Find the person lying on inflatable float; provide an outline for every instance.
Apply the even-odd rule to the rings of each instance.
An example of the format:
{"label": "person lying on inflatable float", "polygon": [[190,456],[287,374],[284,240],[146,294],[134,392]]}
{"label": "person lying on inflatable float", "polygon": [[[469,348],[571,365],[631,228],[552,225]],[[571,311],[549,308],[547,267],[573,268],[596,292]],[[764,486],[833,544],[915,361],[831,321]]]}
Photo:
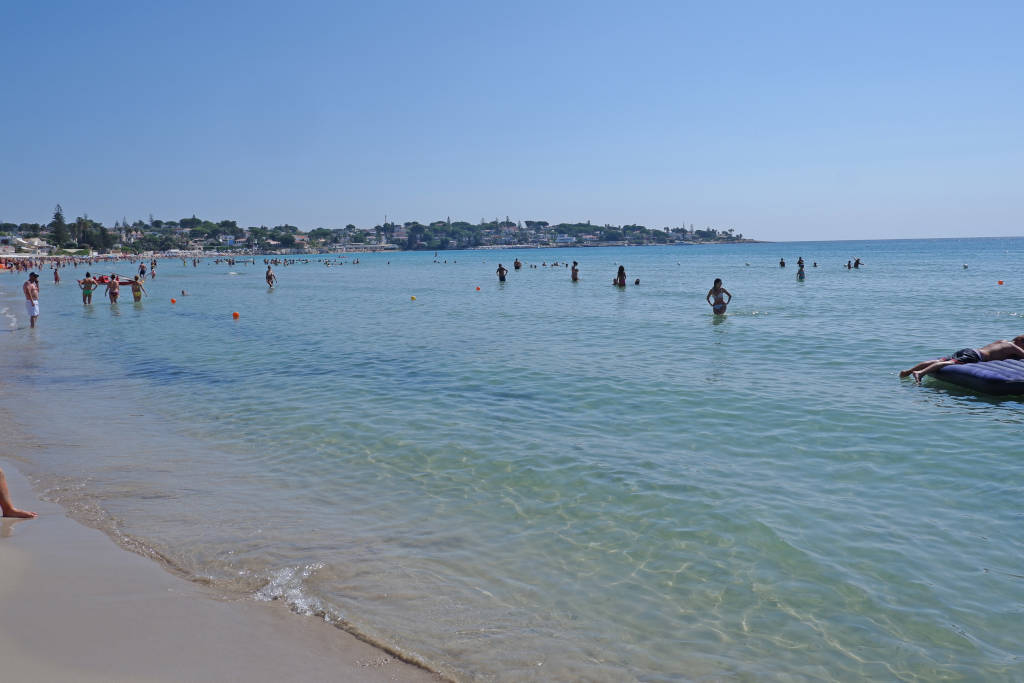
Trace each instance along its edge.
{"label": "person lying on inflatable float", "polygon": [[989,361],[1015,359],[1024,359],[1024,335],[1019,335],[1011,341],[1000,340],[976,349],[967,348],[956,351],[951,356],[922,362],[909,369],[900,372],[899,377],[904,378],[911,374],[918,384],[923,376],[931,374],[948,365],[975,363]]}

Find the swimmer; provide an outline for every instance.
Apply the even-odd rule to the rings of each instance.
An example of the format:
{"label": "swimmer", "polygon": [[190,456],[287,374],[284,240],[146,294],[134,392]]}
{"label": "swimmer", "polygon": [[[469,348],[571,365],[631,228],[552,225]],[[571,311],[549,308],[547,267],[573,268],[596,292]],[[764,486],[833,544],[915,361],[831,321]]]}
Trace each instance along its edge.
{"label": "swimmer", "polygon": [[798,259],[797,264],[797,265],[801,267],[804,266],[804,261],[801,255]]}
{"label": "swimmer", "polygon": [[506,282],[506,275],[508,271],[500,262],[496,270],[499,282]]}
{"label": "swimmer", "polygon": [[112,273],[106,285],[106,293],[112,305],[113,304],[117,303],[119,296],[119,287],[118,276],[114,273]]}
{"label": "swimmer", "polygon": [[267,270],[265,274],[265,278],[268,285],[271,289],[277,281],[276,273],[274,274],[270,265],[269,264]]}
{"label": "swimmer", "polygon": [[188,294],[185,289],[181,290],[181,296],[188,296]]}
{"label": "swimmer", "polygon": [[618,268],[617,274],[613,280],[613,286],[626,287],[626,273],[623,265],[620,265]]}
{"label": "swimmer", "polygon": [[923,362],[909,369],[900,372],[898,377],[903,378],[912,375],[917,383],[921,384],[921,378],[949,365],[966,364],[996,360],[1017,359],[1024,359],[1024,335],[1019,335],[1011,341],[1000,340],[976,349],[967,348],[956,351],[951,356]]}
{"label": "swimmer", "polygon": [[579,281],[579,272],[578,263],[575,261],[573,261],[571,272],[571,282],[575,282]]}
{"label": "swimmer", "polygon": [[97,282],[91,277],[91,273],[87,272],[84,279],[78,283],[82,291],[82,295],[83,305],[88,305],[92,303],[92,295],[94,290],[98,288]]}
{"label": "swimmer", "polygon": [[780,258],[779,266],[783,268],[784,268],[786,264],[785,263],[784,258]]}
{"label": "swimmer", "polygon": [[638,277],[636,280],[635,278],[634,284],[635,286],[640,284],[640,280]]}
{"label": "swimmer", "polygon": [[[725,313],[732,297],[731,293],[722,286],[722,281],[719,277],[714,280],[713,286],[706,295],[706,300],[711,307],[715,315],[721,315]],[[728,300],[723,300],[724,296],[728,296]],[[711,300],[714,296],[714,301]]]}
{"label": "swimmer", "polygon": [[513,265],[515,270],[520,270],[522,266],[522,262],[517,258],[516,258]]}
{"label": "swimmer", "polygon": [[140,276],[136,275],[131,283],[131,289],[133,294],[134,302],[141,302],[143,293],[145,293],[148,297],[148,291],[147,293],[140,281]]}
{"label": "swimmer", "polygon": [[805,274],[804,265],[800,264],[798,268],[797,277],[798,280],[804,280],[805,278]]}

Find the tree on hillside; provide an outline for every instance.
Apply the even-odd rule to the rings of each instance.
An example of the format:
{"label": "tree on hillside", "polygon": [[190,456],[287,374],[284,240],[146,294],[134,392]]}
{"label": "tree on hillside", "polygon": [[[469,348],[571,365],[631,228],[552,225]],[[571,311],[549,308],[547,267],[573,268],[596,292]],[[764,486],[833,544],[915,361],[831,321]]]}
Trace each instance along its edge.
{"label": "tree on hillside", "polygon": [[191,230],[196,228],[200,226],[203,222],[200,218],[199,220],[194,214],[191,218],[184,218],[179,220],[178,223],[180,227]]}
{"label": "tree on hillside", "polygon": [[61,205],[57,204],[54,211],[53,218],[48,226],[52,233],[51,239],[54,244],[59,247],[68,242],[70,237]]}

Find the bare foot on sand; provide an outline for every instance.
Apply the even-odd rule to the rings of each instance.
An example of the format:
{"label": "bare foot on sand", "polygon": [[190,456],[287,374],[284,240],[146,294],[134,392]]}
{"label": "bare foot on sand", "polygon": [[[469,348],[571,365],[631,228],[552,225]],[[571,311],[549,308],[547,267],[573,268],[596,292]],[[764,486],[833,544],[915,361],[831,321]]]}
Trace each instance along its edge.
{"label": "bare foot on sand", "polygon": [[16,518],[34,518],[38,517],[38,514],[34,512],[26,511],[15,508],[11,508],[3,511],[3,517]]}
{"label": "bare foot on sand", "polygon": [[34,518],[38,516],[35,512],[24,511],[13,506],[7,485],[5,476],[2,469],[0,469],[0,517],[20,518],[23,519]]}

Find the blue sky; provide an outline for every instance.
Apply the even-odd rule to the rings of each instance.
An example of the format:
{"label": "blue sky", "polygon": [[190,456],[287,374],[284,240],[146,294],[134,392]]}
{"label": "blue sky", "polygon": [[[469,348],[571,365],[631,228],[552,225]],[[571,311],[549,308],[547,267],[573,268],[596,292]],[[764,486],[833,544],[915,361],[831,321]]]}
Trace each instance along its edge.
{"label": "blue sky", "polygon": [[109,225],[119,218],[236,218],[242,225],[291,223],[305,229],[414,220],[509,218],[729,228],[758,239],[781,240],[1024,234],[1024,3],[755,2],[386,2],[40,2],[0,2],[0,221],[46,221],[59,201],[69,217],[86,214]]}

